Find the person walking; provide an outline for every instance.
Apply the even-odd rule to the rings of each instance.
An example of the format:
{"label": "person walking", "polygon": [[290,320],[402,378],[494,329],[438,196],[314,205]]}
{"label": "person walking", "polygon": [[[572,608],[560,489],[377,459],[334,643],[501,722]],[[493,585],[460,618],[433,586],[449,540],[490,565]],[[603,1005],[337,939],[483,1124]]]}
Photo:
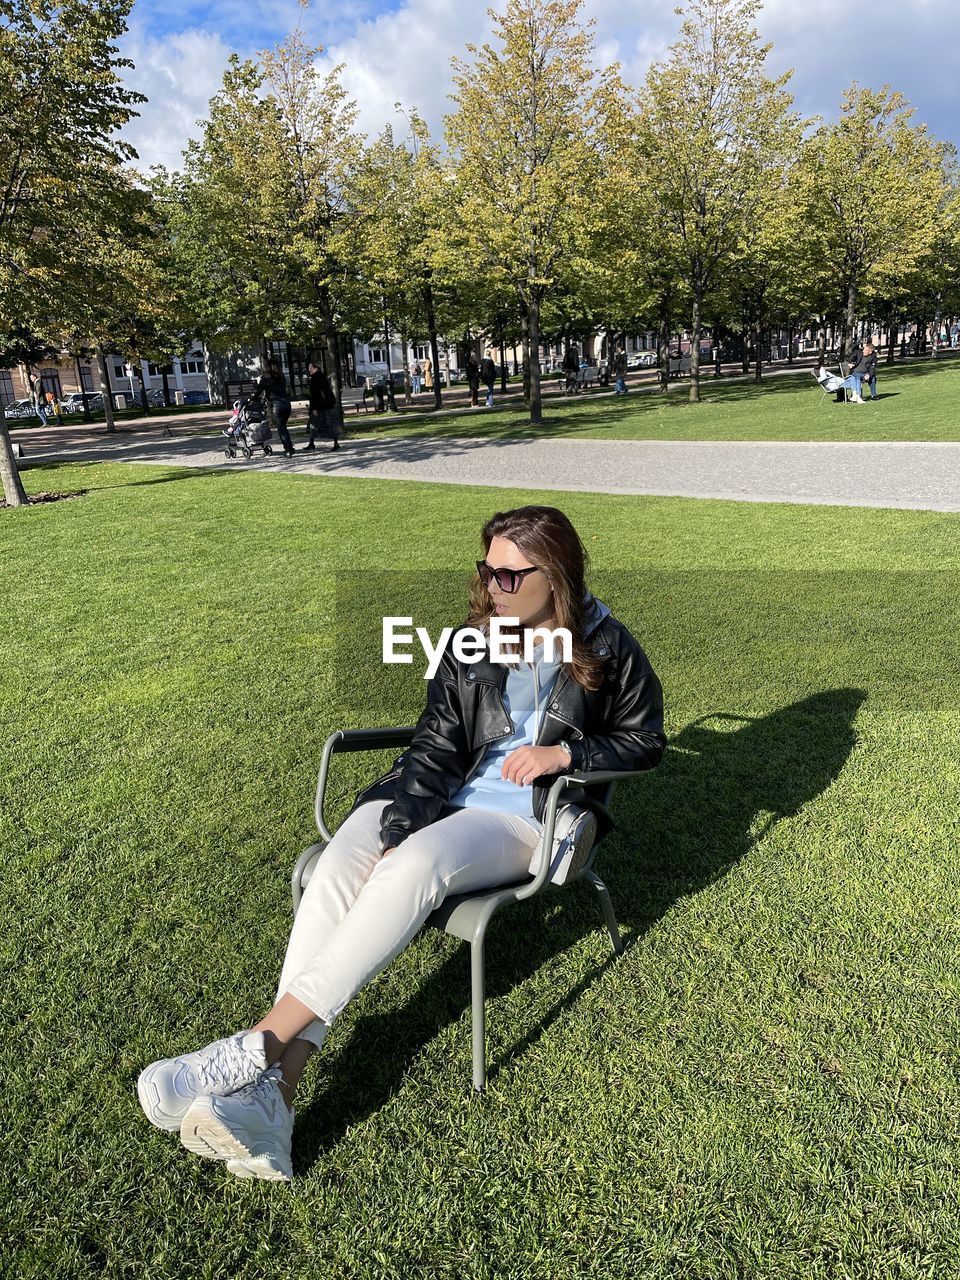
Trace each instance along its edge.
{"label": "person walking", "polygon": [[475,356],[471,351],[466,361],[465,370],[466,379],[470,393],[470,401],[471,407],[479,407],[479,401],[480,369]]}
{"label": "person walking", "polygon": [[486,408],[492,409],[494,405],[493,395],[496,376],[496,366],[492,357],[492,350],[488,348],[479,366],[480,377],[486,387]]}
{"label": "person walking", "polygon": [[434,385],[434,379],[432,362],[430,357],[426,357],[423,362],[423,385],[426,390],[432,390]]}
{"label": "person walking", "polygon": [[423,370],[418,360],[412,371],[412,392],[414,396],[421,394],[423,384]]}
{"label": "person walking", "polygon": [[332,449],[337,451],[340,447],[339,441],[341,420],[339,407],[328,377],[314,358],[308,362],[309,382],[309,397],[308,416],[309,438],[305,450],[315,450],[315,437],[319,434],[333,439]]}
{"label": "person walking", "polygon": [[39,419],[42,426],[48,425],[48,417],[46,409],[45,397],[42,388],[42,384],[33,383],[30,387],[31,398],[33,403],[34,411]]}
{"label": "person walking", "polygon": [[277,431],[286,456],[292,456],[295,450],[288,429],[289,418],[292,411],[292,405],[287,389],[285,378],[279,361],[272,357],[268,363],[266,371],[257,382],[256,390],[263,393],[271,402]]}
{"label": "person walking", "polygon": [[[469,588],[466,621],[487,643],[468,663],[449,645],[427,690],[427,704],[410,744],[386,775],[356,795],[353,807],[316,864],[292,927],[273,1005],[265,1015],[199,1050],[152,1062],[139,1075],[136,1094],[144,1114],[154,1127],[176,1134],[188,1152],[222,1162],[235,1177],[291,1181],[295,1094],[306,1064],[349,1003],[408,946],[432,912],[451,894],[469,893],[526,879],[540,839],[551,786],[561,772],[646,770],[658,766],[665,750],[662,685],[638,641],[585,586],[586,551],[566,514],[552,507],[528,506],[492,515],[480,531],[483,554]],[[490,622],[496,617],[515,619],[512,638],[529,644],[530,661],[494,661]],[[571,640],[568,663],[550,646],[536,642],[537,629],[563,627]],[[580,809],[590,802],[584,790],[573,785],[565,799]],[[272,955],[273,941],[265,934],[252,954]],[[602,835],[613,825],[606,814],[598,816]],[[235,925],[237,913],[228,908],[224,925]],[[252,901],[263,889],[247,886]]]}
{"label": "person walking", "polygon": [[576,350],[569,346],[564,354],[561,368],[564,374],[564,388],[568,393],[576,389],[579,360]]}
{"label": "person walking", "polygon": [[627,395],[627,388],[625,380],[627,369],[627,359],[622,344],[618,343],[613,360],[613,371],[615,378],[615,395]]}

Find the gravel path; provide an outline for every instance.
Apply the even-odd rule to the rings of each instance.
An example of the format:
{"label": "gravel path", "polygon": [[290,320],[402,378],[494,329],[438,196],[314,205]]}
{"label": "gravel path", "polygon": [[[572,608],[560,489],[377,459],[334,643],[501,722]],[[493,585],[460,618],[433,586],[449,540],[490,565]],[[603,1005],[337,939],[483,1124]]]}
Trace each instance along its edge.
{"label": "gravel path", "polygon": [[29,460],[99,460],[200,467],[206,466],[473,485],[797,503],[960,511],[960,443],[813,443],[568,440],[560,438],[526,441],[437,438],[350,440],[336,454],[326,445],[311,453],[228,461],[215,437],[189,437],[174,439],[130,437],[58,450],[29,450]]}

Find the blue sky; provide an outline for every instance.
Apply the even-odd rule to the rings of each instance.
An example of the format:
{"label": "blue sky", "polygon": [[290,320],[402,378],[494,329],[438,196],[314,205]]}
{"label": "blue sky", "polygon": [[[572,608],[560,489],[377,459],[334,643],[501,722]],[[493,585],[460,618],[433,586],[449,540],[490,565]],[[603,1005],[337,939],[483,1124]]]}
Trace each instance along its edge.
{"label": "blue sky", "polygon": [[[178,0],[136,0],[124,51],[137,64],[127,80],[151,99],[127,134],[141,154],[141,164],[160,163],[176,168],[181,151],[218,86],[230,50],[246,56],[281,40],[299,22],[311,43],[325,46],[323,62],[345,62],[344,82],[360,107],[360,127],[370,135],[396,119],[394,102],[416,107],[438,133],[448,104],[450,56],[463,53],[466,41],[483,41],[489,29],[485,3],[468,0],[339,0],[336,5],[299,7],[295,0],[200,0],[187,6]],[[957,0],[876,0],[870,5],[839,5],[833,0],[768,0],[758,22],[762,37],[773,42],[771,70],[796,69],[791,86],[801,112],[835,118],[843,90],[853,80],[875,88],[887,82],[907,96],[935,135],[960,144],[960,45]],[[662,56],[679,29],[673,0],[585,0],[584,13],[596,19],[597,61],[621,60],[628,79],[639,84],[651,61]]]}

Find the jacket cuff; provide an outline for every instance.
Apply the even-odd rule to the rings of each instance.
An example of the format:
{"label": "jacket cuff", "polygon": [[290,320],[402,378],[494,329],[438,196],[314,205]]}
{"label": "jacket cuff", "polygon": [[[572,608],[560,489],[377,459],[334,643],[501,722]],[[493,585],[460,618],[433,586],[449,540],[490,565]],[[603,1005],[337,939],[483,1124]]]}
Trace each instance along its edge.
{"label": "jacket cuff", "polygon": [[582,772],[587,770],[587,755],[585,745],[583,740],[578,739],[568,740],[568,745],[571,756],[571,763],[569,767],[571,772]]}
{"label": "jacket cuff", "polygon": [[407,837],[409,833],[402,830],[389,828],[381,833],[380,852],[382,855],[387,848],[395,848],[402,844]]}

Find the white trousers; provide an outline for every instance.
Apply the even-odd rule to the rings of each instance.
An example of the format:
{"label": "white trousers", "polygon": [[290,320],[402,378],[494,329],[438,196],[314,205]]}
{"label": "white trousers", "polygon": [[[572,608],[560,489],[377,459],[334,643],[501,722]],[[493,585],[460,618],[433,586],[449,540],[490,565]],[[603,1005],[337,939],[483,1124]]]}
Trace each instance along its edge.
{"label": "white trousers", "polygon": [[408,837],[394,852],[380,857],[380,818],[387,801],[371,801],[349,815],[319,859],[305,891],[292,929],[277,993],[294,995],[318,1016],[298,1037],[320,1046],[330,1025],[350,999],[407,946],[428,916],[448,895],[488,888],[523,878],[540,835],[531,823],[518,816],[473,807],[459,810]]}

